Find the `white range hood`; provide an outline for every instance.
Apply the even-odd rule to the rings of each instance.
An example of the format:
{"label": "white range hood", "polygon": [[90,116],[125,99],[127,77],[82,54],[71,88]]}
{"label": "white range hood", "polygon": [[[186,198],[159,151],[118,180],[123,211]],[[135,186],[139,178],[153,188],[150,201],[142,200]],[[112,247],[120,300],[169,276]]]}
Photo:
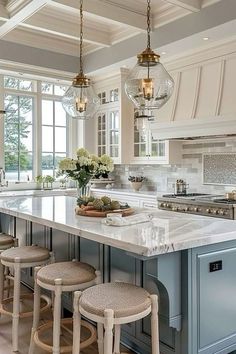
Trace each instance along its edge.
{"label": "white range hood", "polygon": [[196,57],[191,61],[186,59],[184,65],[170,71],[175,81],[175,87],[174,92],[168,103],[158,111],[155,111],[156,121],[152,123],[151,127],[154,138],[163,139],[178,139],[210,137],[230,135],[228,136],[236,135],[236,41],[229,45],[206,54],[206,58],[202,55],[201,60],[197,61]]}

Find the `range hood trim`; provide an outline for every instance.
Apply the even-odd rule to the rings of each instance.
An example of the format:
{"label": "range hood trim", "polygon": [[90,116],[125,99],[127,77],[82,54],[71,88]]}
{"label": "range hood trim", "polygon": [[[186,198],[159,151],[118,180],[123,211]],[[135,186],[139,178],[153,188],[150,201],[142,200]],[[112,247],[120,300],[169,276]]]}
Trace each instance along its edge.
{"label": "range hood trim", "polygon": [[231,115],[217,116],[211,118],[205,119],[194,119],[181,121],[177,122],[161,123],[155,122],[151,122],[151,128],[152,134],[154,139],[165,140],[192,140],[208,138],[209,139],[215,138],[232,137],[236,136],[236,116],[232,114]]}

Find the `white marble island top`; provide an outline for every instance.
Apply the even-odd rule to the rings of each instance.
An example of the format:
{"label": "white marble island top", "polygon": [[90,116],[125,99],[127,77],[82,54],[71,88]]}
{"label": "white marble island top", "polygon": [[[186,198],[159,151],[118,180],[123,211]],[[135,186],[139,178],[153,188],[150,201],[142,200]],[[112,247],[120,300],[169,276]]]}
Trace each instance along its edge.
{"label": "white marble island top", "polygon": [[131,226],[119,227],[102,225],[100,218],[84,217],[75,215],[74,209],[76,205],[76,198],[67,196],[27,197],[20,197],[4,198],[0,199],[0,212],[34,222],[75,235],[124,250],[139,255],[148,257],[170,252],[231,240],[236,240],[236,221],[232,220],[223,220],[218,218],[204,217],[158,210],[154,211],[137,209],[137,212],[144,212],[153,214],[153,221]]}

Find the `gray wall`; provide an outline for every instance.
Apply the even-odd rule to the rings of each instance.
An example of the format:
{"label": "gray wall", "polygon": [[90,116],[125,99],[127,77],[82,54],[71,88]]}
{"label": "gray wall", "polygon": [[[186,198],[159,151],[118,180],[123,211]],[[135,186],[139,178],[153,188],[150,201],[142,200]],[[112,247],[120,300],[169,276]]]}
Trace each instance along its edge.
{"label": "gray wall", "polygon": [[[203,154],[210,153],[235,153],[235,159],[236,157],[236,138],[233,139],[196,141],[183,143],[182,156],[182,163],[178,165],[148,165],[148,161],[146,165],[117,165],[114,172],[116,184],[116,187],[131,188],[127,177],[130,175],[142,175],[147,177],[148,179],[143,186],[141,190],[152,190],[172,192],[172,183],[174,183],[176,179],[183,178],[189,183],[190,191],[200,191],[208,193],[223,193],[227,190],[230,190],[236,187],[231,185],[203,185],[203,166],[202,162],[203,158]],[[222,173],[221,162],[221,157],[219,154],[219,160],[217,165],[218,173]],[[225,173],[231,174],[236,173],[235,169],[230,170],[230,167]],[[208,171],[208,177],[210,172]],[[227,180],[227,175],[225,179]]]}

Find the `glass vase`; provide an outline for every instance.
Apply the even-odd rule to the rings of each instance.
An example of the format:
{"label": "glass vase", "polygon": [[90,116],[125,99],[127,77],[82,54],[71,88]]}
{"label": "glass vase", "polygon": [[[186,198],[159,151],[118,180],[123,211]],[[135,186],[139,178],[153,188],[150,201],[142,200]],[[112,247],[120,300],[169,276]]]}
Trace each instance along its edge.
{"label": "glass vase", "polygon": [[90,195],[90,184],[85,184],[87,185],[79,186],[77,188],[77,194],[79,198],[85,197],[89,197]]}

